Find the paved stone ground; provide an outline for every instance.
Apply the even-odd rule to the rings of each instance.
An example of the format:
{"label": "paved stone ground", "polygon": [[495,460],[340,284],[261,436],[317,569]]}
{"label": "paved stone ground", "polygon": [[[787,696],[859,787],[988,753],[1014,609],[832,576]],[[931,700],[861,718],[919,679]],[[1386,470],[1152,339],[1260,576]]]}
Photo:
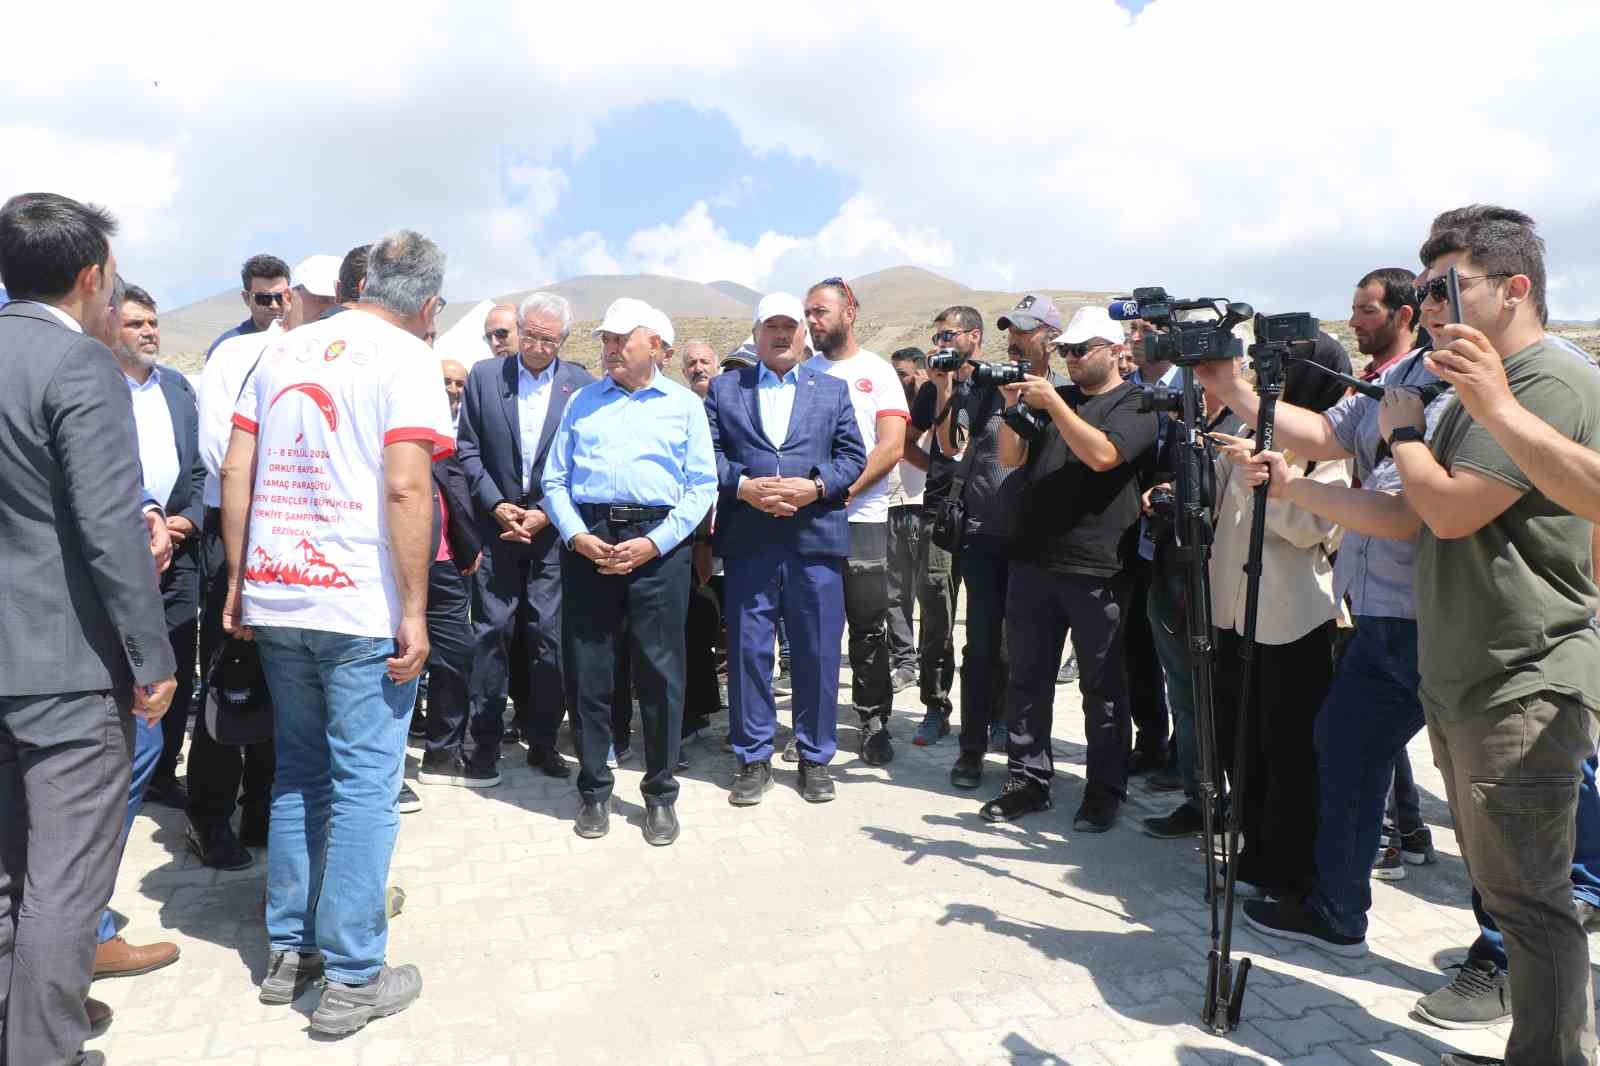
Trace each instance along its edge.
{"label": "paved stone ground", "polygon": [[1460,960],[1476,929],[1439,782],[1421,737],[1411,750],[1442,859],[1395,884],[1376,883],[1369,957],[1350,962],[1239,932],[1236,949],[1256,961],[1240,1030],[1224,1040],[1198,1026],[1208,938],[1198,841],[1157,841],[1139,833],[1136,819],[1172,804],[1137,787],[1118,827],[1102,836],[1076,834],[1070,824],[1082,791],[1083,738],[1076,685],[1057,687],[1055,809],[1014,826],[990,827],[975,812],[999,785],[1004,763],[990,755],[986,787],[975,796],[948,786],[954,739],[923,749],[908,742],[920,714],[912,689],[897,698],[895,762],[874,770],[855,758],[856,730],[842,727],[836,803],[813,807],[800,800],[793,766],[775,762],[778,785],[758,808],[736,810],[725,801],[735,762],[713,740],[694,743],[679,805],[684,834],[672,848],[652,849],[640,837],[639,769],[621,769],[610,837],[591,843],[573,835],[574,786],[535,776],[509,748],[501,787],[483,792],[417,786],[426,808],[403,818],[392,878],[409,896],[391,927],[390,960],[420,964],[425,988],[417,1006],[341,1042],[319,1042],[307,1032],[314,992],[289,1008],[258,1005],[254,988],[264,972],[263,865],[233,874],[205,870],[183,849],[181,814],[153,806],[136,822],[114,900],[135,943],[171,937],[183,947],[179,963],[147,977],[98,982],[93,992],[117,1010],[111,1031],[95,1043],[115,1066],[322,1063],[494,1066],[647,1062],[670,1066],[806,1064],[963,1064],[1436,1063],[1441,1050],[1499,1052],[1506,1031],[1438,1031],[1408,1016],[1416,996],[1445,982],[1440,965]]}

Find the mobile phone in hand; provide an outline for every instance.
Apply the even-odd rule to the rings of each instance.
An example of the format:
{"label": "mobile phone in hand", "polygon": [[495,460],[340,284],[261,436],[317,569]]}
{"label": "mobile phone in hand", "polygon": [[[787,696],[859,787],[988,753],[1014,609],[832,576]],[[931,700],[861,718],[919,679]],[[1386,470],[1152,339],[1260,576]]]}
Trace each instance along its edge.
{"label": "mobile phone in hand", "polygon": [[1460,324],[1462,320],[1461,300],[1459,282],[1459,276],[1456,266],[1451,266],[1448,271],[1446,278],[1447,298],[1450,309],[1450,322]]}

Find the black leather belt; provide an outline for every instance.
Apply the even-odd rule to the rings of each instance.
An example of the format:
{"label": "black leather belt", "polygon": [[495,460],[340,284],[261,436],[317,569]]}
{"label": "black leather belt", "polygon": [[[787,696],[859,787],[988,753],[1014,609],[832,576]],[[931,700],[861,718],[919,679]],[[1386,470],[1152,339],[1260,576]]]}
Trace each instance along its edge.
{"label": "black leather belt", "polygon": [[576,506],[580,514],[586,521],[608,521],[615,524],[630,524],[663,520],[672,512],[672,507],[630,504],[580,503]]}

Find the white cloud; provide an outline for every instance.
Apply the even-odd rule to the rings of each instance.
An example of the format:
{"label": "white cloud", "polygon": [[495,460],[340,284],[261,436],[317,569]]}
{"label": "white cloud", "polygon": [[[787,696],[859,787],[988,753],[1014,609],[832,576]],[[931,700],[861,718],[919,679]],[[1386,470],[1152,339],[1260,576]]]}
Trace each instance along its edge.
{"label": "white cloud", "polygon": [[[335,6],[288,34],[263,34],[247,10],[174,3],[156,20],[125,20],[122,7],[92,3],[73,18],[117,28],[117,49],[68,65],[51,49],[13,49],[0,73],[0,194],[47,187],[107,203],[124,222],[118,255],[142,282],[175,288],[225,280],[242,257],[267,246],[288,257],[341,249],[399,224],[422,228],[450,252],[453,299],[516,288],[579,271],[648,269],[764,287],[912,261],[978,285],[1112,287],[1160,283],[1177,293],[1230,295],[1272,309],[1340,310],[1353,280],[1372,266],[1411,262],[1431,215],[1466,201],[1506,201],[1539,217],[1550,247],[1555,315],[1600,316],[1600,143],[1589,135],[1600,99],[1592,58],[1600,44],[1600,6],[1540,1],[1458,0],[1419,19],[1384,9],[1260,0],[1157,0],[1134,19],[1109,0],[998,3],[977,14],[936,3],[909,20],[897,6],[700,4],[694,14],[641,2],[462,9],[435,2],[397,4],[381,19]],[[726,113],[753,152],[785,151],[841,170],[859,190],[820,230],[735,240],[715,218],[744,195],[739,185],[691,191],[705,202],[621,240],[547,238],[569,192],[556,153],[584,150],[609,112],[665,99]],[[640,161],[639,182],[667,180]],[[47,31],[18,24],[13,39]]]}

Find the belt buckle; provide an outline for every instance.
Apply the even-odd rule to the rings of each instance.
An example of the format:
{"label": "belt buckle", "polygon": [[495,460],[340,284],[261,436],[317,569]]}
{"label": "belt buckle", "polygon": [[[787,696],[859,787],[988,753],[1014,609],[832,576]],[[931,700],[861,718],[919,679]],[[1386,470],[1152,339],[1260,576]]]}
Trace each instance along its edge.
{"label": "belt buckle", "polygon": [[618,524],[626,524],[635,520],[628,515],[634,508],[622,505],[612,505],[608,507],[608,520],[613,523]]}

